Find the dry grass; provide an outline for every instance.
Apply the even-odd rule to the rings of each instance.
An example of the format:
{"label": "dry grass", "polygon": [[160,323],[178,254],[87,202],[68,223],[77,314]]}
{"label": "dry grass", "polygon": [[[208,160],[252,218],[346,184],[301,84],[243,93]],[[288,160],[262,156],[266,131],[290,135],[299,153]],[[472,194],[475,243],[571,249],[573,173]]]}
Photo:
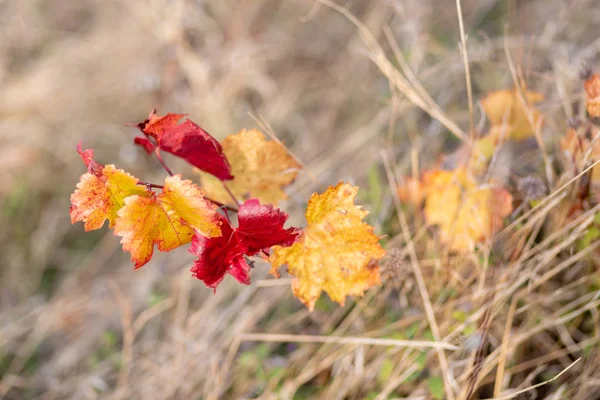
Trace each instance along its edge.
{"label": "dry grass", "polygon": [[[569,220],[565,211],[579,184],[576,171],[565,169],[551,154],[568,118],[581,113],[582,86],[576,75],[583,59],[597,66],[600,43],[596,30],[600,9],[593,0],[547,0],[513,1],[485,0],[460,2],[464,21],[457,19],[456,3],[431,0],[349,1],[343,9],[328,1],[223,0],[191,1],[8,0],[0,3],[0,225],[0,397],[58,399],[204,399],[217,398],[428,399],[435,398],[600,399],[600,286],[598,241],[579,246],[600,207],[591,205]],[[252,114],[267,122],[309,169],[290,189],[290,199],[284,206],[297,226],[303,224],[302,210],[309,194],[341,179],[361,185],[361,202],[372,212],[369,221],[385,239],[389,254],[383,266],[384,284],[342,308],[323,298],[311,314],[292,296],[288,279],[273,281],[259,263],[247,288],[226,279],[215,294],[190,276],[191,256],[184,251],[158,255],[144,269],[134,272],[116,237],[106,230],[84,234],[81,225],[71,226],[68,215],[69,195],[83,169],[74,148],[79,140],[94,148],[99,162],[114,163],[148,182],[163,175],[159,166],[132,145],[133,130],[123,124],[142,120],[151,108],[186,112],[217,138],[257,124]],[[543,147],[506,145],[497,155],[490,175],[516,190],[515,179],[532,173],[547,181],[552,193],[536,207],[522,210],[494,242],[465,257],[449,254],[438,244],[418,213],[398,203],[393,187],[400,177],[433,165],[441,153],[471,139],[469,125],[485,126],[476,102],[485,92],[512,86],[514,79],[524,79],[530,88],[543,92],[545,123],[538,136]],[[191,169],[171,161],[173,168],[191,175]],[[470,68],[465,79],[465,55]]]}

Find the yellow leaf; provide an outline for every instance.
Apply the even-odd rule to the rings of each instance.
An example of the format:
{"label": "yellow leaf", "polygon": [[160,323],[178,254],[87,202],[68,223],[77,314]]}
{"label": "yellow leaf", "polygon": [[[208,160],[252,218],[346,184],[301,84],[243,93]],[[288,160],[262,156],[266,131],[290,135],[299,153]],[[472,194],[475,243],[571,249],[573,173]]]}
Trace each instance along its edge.
{"label": "yellow leaf", "polygon": [[600,117],[600,74],[594,73],[591,77],[584,82],[584,86],[586,93],[586,108],[589,114],[593,118]]}
{"label": "yellow leaf", "polygon": [[135,195],[125,198],[125,205],[119,212],[114,231],[116,235],[122,236],[123,250],[131,253],[132,260],[137,268],[141,267],[151,259],[155,243],[160,251],[169,251],[190,242],[195,230],[207,237],[217,237],[221,235],[220,218],[216,210],[216,206],[204,199],[202,190],[188,180],[182,180],[179,175],[166,178],[163,192],[157,195],[152,191],[149,197]]}
{"label": "yellow leaf", "polygon": [[[270,203],[276,205],[281,200],[287,197],[282,188],[292,183],[296,176],[300,166],[282,145],[274,141],[268,141],[259,130],[242,130],[236,134],[228,136],[222,143],[225,154],[231,164],[231,168],[234,179],[226,183],[238,199],[258,198],[261,203]],[[223,203],[231,203],[231,198],[224,189],[221,181],[209,174],[198,171],[201,176],[202,187],[206,192],[206,196]]]}
{"label": "yellow leaf", "polygon": [[429,172],[424,178],[424,184],[426,188],[426,199],[424,212],[428,223],[438,225],[440,229],[440,235],[443,242],[447,243],[450,249],[459,252],[466,252],[472,250],[477,243],[483,243],[490,240],[494,234],[502,228],[503,218],[512,212],[512,196],[503,188],[479,187],[464,167],[453,171],[444,171],[440,170]]}
{"label": "yellow leaf", "polygon": [[70,210],[71,222],[83,221],[85,230],[89,231],[101,228],[107,218],[110,228],[114,227],[118,210],[123,207],[125,198],[132,195],[145,196],[147,191],[146,187],[138,185],[138,179],[119,169],[116,169],[114,165],[108,165],[103,167],[98,176],[88,172],[82,175],[75,191],[71,196],[71,206]]}
{"label": "yellow leaf", "polygon": [[293,294],[311,310],[322,291],[327,292],[331,299],[343,305],[347,295],[362,296],[365,290],[380,283],[379,268],[376,261],[384,256],[385,252],[378,242],[379,238],[374,235],[372,227],[361,221],[369,213],[353,203],[359,188],[341,182],[334,187],[329,187],[324,194],[314,194],[309,201],[306,212],[307,226],[298,241],[289,247],[274,246],[269,260],[272,265],[270,273],[279,278],[278,268],[284,264],[288,264],[288,272],[295,277],[292,284]]}
{"label": "yellow leaf", "polygon": [[[525,91],[525,98],[528,104],[525,108],[520,100],[516,90],[499,90],[488,94],[481,102],[484,109],[492,126],[490,135],[500,137],[503,135],[507,138],[518,140],[523,140],[533,135],[536,127],[542,117],[539,111],[535,110],[533,105],[543,100],[543,95],[539,93],[530,91]],[[533,124],[529,121],[528,112],[531,113]]]}

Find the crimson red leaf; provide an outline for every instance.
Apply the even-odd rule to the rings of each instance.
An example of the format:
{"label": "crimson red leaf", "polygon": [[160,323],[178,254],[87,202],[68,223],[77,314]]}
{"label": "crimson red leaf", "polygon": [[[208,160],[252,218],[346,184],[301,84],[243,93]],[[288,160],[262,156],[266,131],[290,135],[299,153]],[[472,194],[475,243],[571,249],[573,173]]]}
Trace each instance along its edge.
{"label": "crimson red leaf", "polygon": [[222,217],[221,229],[222,237],[207,238],[197,233],[193,237],[189,251],[198,256],[191,270],[194,276],[202,281],[209,287],[215,288],[223,279],[227,272],[242,284],[250,284],[249,271],[251,267],[243,256],[253,256],[261,251],[268,252],[270,248],[275,245],[289,246],[295,241],[300,232],[297,228],[284,229],[284,225],[288,217],[286,213],[269,205],[261,205],[257,199],[250,199],[239,207],[238,218],[239,224],[238,228],[232,227],[226,218]]}
{"label": "crimson red leaf", "polygon": [[134,139],[134,143],[143,147],[145,151],[149,154],[150,154],[155,150],[156,146],[149,140],[143,137],[137,137]]}
{"label": "crimson red leaf", "polygon": [[147,152],[154,150],[154,146],[169,153],[182,158],[192,165],[223,180],[229,180],[233,179],[230,165],[219,142],[199,126],[189,119],[178,125],[178,121],[186,114],[168,114],[161,117],[156,115],[153,109],[148,119],[136,126],[152,141],[141,138],[135,138],[134,143],[143,146]]}

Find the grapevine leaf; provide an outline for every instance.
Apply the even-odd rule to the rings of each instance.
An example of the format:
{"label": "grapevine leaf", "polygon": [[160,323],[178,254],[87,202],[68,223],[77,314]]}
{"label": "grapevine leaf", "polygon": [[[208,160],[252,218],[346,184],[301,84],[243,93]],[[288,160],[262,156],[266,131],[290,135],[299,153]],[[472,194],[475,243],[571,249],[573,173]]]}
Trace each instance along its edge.
{"label": "grapevine leaf", "polygon": [[158,116],[153,109],[148,119],[137,125],[147,138],[140,137],[134,138],[134,143],[140,145],[149,153],[156,147],[181,158],[201,170],[209,173],[222,180],[233,180],[229,163],[219,142],[195,123],[188,119],[179,125],[178,121],[186,114],[168,114],[164,116]]}
{"label": "grapevine leaf", "polygon": [[[277,202],[287,197],[282,188],[293,182],[300,166],[281,144],[274,141],[268,141],[259,130],[242,130],[236,134],[228,136],[222,143],[225,155],[231,162],[232,172],[235,178],[227,185],[237,198],[246,199],[250,197],[259,199],[262,203],[271,203],[277,206]],[[208,196],[218,201],[225,203],[231,202],[231,198],[220,182],[209,174],[201,173],[202,185]]]}
{"label": "grapevine leaf", "polygon": [[267,253],[273,245],[291,245],[299,234],[298,229],[294,228],[283,229],[288,216],[286,213],[269,205],[261,205],[257,199],[249,199],[239,207],[237,228],[232,227],[226,218],[221,217],[222,236],[209,238],[198,234],[194,235],[189,251],[198,257],[191,270],[194,276],[202,281],[209,287],[216,288],[227,272],[242,284],[250,284],[249,271],[251,267],[248,263],[245,256],[253,256],[260,252]]}
{"label": "grapevine leaf", "polygon": [[75,191],[71,196],[70,214],[72,223],[80,221],[84,222],[84,227],[86,231],[96,230],[102,227],[106,219],[108,219],[110,228],[114,227],[117,216],[117,212],[124,204],[124,199],[129,196],[134,195],[146,196],[147,191],[145,187],[138,185],[138,179],[120,169],[116,169],[114,165],[103,166],[93,159],[93,150],[89,149],[82,151],[80,143],[77,150],[88,167],[89,172],[82,175]]}
{"label": "grapevine leaf", "polygon": [[384,256],[385,252],[379,243],[379,239],[373,232],[373,228],[361,220],[369,213],[353,203],[359,188],[341,182],[334,187],[329,187],[324,194],[314,194],[309,201],[306,212],[307,226],[298,241],[289,247],[275,246],[269,259],[272,265],[270,273],[279,278],[279,267],[284,264],[288,264],[288,272],[295,277],[292,285],[293,293],[312,311],[322,291],[327,292],[331,299],[343,305],[347,295],[361,295],[369,288],[380,283],[380,277],[377,261]]}
{"label": "grapevine leaf", "polygon": [[[525,91],[525,99],[528,104],[524,107],[520,100],[516,90],[499,90],[488,94],[481,102],[492,126],[491,130],[497,132],[489,132],[493,136],[503,136],[498,133],[503,133],[506,138],[511,138],[517,140],[523,140],[533,135],[535,131],[535,127],[542,117],[539,111],[534,109],[533,105],[543,100],[543,95],[539,93],[530,91]],[[531,112],[533,124],[529,121],[528,112]]]}
{"label": "grapevine leaf", "polygon": [[438,225],[440,229],[440,235],[443,242],[447,243],[450,249],[459,252],[468,252],[478,243],[482,243],[489,240],[502,226],[504,218],[512,212],[512,197],[505,189],[486,186],[478,186],[476,182],[469,174],[465,168],[459,168],[454,171],[437,170],[428,172],[423,179],[426,190],[426,199],[424,211],[428,223]]}
{"label": "grapevine leaf", "polygon": [[122,237],[123,250],[131,253],[131,258],[137,268],[141,267],[151,259],[155,244],[160,251],[167,252],[190,242],[195,232],[210,237],[221,235],[220,218],[215,205],[204,199],[202,190],[188,180],[182,180],[180,174],[166,178],[162,193],[158,194],[148,190],[148,196],[135,195],[126,198],[124,207],[119,211],[114,230],[115,234]]}

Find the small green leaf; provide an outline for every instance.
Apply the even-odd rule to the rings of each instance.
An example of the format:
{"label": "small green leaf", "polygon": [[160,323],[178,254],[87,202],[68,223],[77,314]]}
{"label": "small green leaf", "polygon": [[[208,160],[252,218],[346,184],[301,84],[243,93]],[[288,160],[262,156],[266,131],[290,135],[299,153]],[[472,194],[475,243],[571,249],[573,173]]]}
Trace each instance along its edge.
{"label": "small green leaf", "polygon": [[390,378],[394,368],[394,364],[390,359],[386,359],[382,362],[377,378],[377,380],[380,385],[387,383]]}
{"label": "small green leaf", "polygon": [[445,392],[442,378],[437,376],[432,376],[427,379],[427,383],[429,391],[432,397],[437,400],[441,400],[444,399]]}

